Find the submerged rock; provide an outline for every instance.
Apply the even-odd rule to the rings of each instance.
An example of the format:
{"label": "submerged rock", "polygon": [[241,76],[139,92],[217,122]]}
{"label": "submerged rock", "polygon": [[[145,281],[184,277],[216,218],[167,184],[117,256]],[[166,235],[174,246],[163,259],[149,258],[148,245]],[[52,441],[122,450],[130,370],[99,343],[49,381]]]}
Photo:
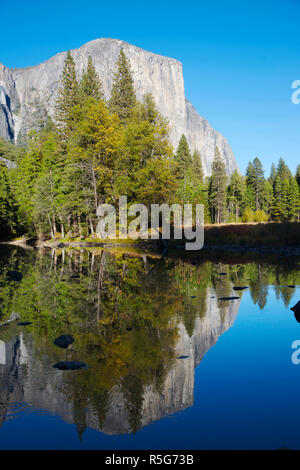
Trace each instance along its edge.
{"label": "submerged rock", "polygon": [[183,355],[176,358],[177,359],[184,359],[190,357],[187,355]]}
{"label": "submerged rock", "polygon": [[234,286],[233,289],[234,290],[238,291],[241,290],[247,289],[250,287],[246,286]]}
{"label": "submerged rock", "polygon": [[16,325],[21,326],[25,326],[30,325],[33,323],[31,322],[20,322]]}
{"label": "submerged rock", "polygon": [[234,296],[230,297],[222,297],[217,300],[221,300],[224,301],[236,300],[240,299],[240,297]]}
{"label": "submerged rock", "polygon": [[54,345],[55,345],[62,348],[66,349],[68,346],[74,342],[74,338],[70,335],[66,334],[68,335],[62,335],[54,340]]}
{"label": "submerged rock", "polygon": [[87,364],[84,363],[79,361],[60,361],[52,366],[55,368],[61,370],[73,370],[86,369],[88,368]]}
{"label": "submerged rock", "polygon": [[288,285],[287,287],[294,289],[295,289],[296,286],[294,285]]}
{"label": "submerged rock", "polygon": [[16,281],[20,282],[21,281],[23,276],[22,273],[15,271],[8,271],[7,273],[7,277],[12,281]]}

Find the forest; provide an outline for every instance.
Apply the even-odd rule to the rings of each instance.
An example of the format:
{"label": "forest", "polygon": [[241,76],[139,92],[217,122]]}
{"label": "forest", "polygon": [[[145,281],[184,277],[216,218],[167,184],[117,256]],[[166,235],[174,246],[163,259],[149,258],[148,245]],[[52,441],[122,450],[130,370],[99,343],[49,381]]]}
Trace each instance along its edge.
{"label": "forest", "polygon": [[[129,204],[142,203],[148,207],[154,203],[204,204],[206,224],[254,222],[300,222],[300,164],[294,175],[281,157],[278,163],[272,165],[270,175],[266,177],[261,161],[256,157],[248,165],[245,176],[236,171],[230,177],[226,175],[225,166],[221,153],[216,146],[211,176],[204,177],[201,155],[197,149],[191,152],[185,135],[181,136],[177,149],[173,149],[169,141],[169,124],[158,111],[153,98],[150,94],[145,95],[141,103],[137,99],[129,62],[122,48],[116,65],[110,99],[105,101],[101,82],[90,57],[86,69],[78,76],[72,54],[68,52],[61,78],[60,88],[56,101],[54,119],[48,118],[39,131],[33,130],[29,133],[25,147],[19,147],[0,139],[0,227],[1,239],[25,236],[49,239],[96,239],[97,208],[100,203],[118,204],[119,196],[126,195]],[[13,167],[8,168],[4,160],[14,162]]]}

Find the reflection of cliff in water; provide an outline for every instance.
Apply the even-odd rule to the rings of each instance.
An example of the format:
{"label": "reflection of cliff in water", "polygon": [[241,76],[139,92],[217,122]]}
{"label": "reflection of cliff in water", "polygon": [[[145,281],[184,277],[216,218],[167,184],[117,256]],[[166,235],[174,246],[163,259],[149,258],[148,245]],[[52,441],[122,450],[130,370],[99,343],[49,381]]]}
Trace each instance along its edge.
{"label": "reflection of cliff in water", "polygon": [[[141,399],[138,409],[135,424],[133,418],[134,410],[130,409],[127,393],[131,393],[136,386],[135,381],[130,385],[130,377],[124,387],[122,379],[106,394],[101,397],[98,409],[87,400],[70,400],[69,393],[69,381],[73,374],[84,374],[86,371],[64,372],[52,368],[53,360],[47,356],[47,352],[36,351],[33,334],[25,330],[22,335],[12,326],[6,328],[14,328],[14,339],[0,342],[0,387],[1,391],[0,406],[0,424],[6,419],[17,415],[18,409],[26,405],[35,410],[45,410],[63,418],[68,422],[76,424],[80,434],[87,426],[109,434],[130,433],[179,410],[185,409],[193,404],[194,381],[194,369],[199,363],[205,354],[216,342],[219,337],[232,326],[239,309],[239,301],[229,302],[221,313],[213,289],[207,288],[206,293],[206,314],[196,318],[193,334],[189,336],[181,320],[177,326],[178,335],[173,362],[159,390],[153,385],[142,386]],[[175,358],[181,356],[188,356],[180,359]]]}

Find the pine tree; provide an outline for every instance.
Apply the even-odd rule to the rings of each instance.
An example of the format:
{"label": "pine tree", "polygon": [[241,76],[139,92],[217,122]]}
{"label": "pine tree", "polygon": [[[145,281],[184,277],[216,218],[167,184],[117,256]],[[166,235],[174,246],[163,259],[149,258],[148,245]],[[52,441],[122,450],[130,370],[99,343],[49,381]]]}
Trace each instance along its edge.
{"label": "pine tree", "polygon": [[187,170],[191,167],[192,163],[192,158],[188,143],[186,138],[184,134],[182,134],[182,135],[179,142],[175,156],[175,161],[176,161],[178,165],[178,169],[179,177],[183,179],[185,175]]}
{"label": "pine tree", "polygon": [[246,189],[244,179],[236,170],[231,176],[229,184],[227,188],[227,192],[228,208],[230,213],[234,215],[234,220],[237,222],[243,211],[245,204],[245,197]]}
{"label": "pine tree", "polygon": [[276,168],[274,163],[272,163],[270,172],[269,181],[272,186],[273,186],[275,181],[276,175]]}
{"label": "pine tree", "polygon": [[114,75],[114,80],[111,92],[111,97],[109,103],[109,107],[111,111],[117,114],[122,122],[126,121],[130,115],[131,111],[136,103],[136,97],[134,87],[134,83],[131,70],[130,68],[130,64],[124,53],[123,49],[121,49],[116,65],[117,69]]}
{"label": "pine tree", "polygon": [[62,138],[64,141],[74,128],[74,124],[76,120],[76,116],[75,107],[80,103],[79,94],[79,85],[76,76],[75,63],[71,55],[70,51],[68,51],[63,70],[61,78],[61,87],[59,91],[55,105],[55,118]]}
{"label": "pine tree", "polygon": [[256,157],[253,162],[248,165],[246,173],[247,177],[247,186],[251,186],[254,196],[255,210],[261,209],[263,205],[264,183],[264,173],[262,165],[259,159]]}
{"label": "pine tree", "polygon": [[287,217],[289,221],[293,221],[298,220],[299,208],[299,189],[296,178],[292,177],[290,180],[289,184],[289,188],[287,198]]}
{"label": "pine tree", "polygon": [[266,180],[264,186],[263,206],[263,211],[267,214],[268,218],[270,218],[274,202],[274,199],[273,186],[270,180]]}
{"label": "pine tree", "polygon": [[200,152],[196,149],[193,154],[192,161],[192,167],[195,178],[200,184],[203,184],[204,182],[204,175]]}
{"label": "pine tree", "polygon": [[290,179],[292,176],[292,174],[289,168],[284,161],[283,158],[280,158],[278,164],[276,171],[276,176],[278,176],[282,181],[286,179]]}
{"label": "pine tree", "polygon": [[102,84],[93,64],[91,56],[88,57],[88,62],[86,70],[83,72],[80,83],[80,91],[84,99],[88,97],[95,98],[97,100],[104,99],[102,88]]}
{"label": "pine tree", "polygon": [[290,216],[289,203],[289,198],[291,197],[290,190],[290,182],[293,177],[290,170],[281,157],[276,168],[276,174],[273,186],[274,198],[274,204],[272,213],[275,220],[280,221],[285,221],[289,220]]}
{"label": "pine tree", "polygon": [[220,223],[225,220],[226,210],[226,185],[227,179],[225,167],[225,164],[221,157],[218,147],[216,147],[214,159],[212,165],[212,173],[210,181],[209,194],[209,198],[211,210],[211,216],[212,220],[216,223]]}

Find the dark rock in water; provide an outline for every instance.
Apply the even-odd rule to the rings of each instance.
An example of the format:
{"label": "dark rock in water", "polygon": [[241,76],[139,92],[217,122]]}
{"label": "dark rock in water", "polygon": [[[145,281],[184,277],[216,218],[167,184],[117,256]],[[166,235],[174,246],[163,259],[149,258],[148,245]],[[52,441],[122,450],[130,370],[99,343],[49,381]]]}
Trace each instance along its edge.
{"label": "dark rock in water", "polygon": [[21,281],[23,276],[22,273],[14,271],[9,271],[7,272],[7,276],[10,280],[14,281],[18,281],[19,282]]}
{"label": "dark rock in water", "polygon": [[187,355],[183,355],[176,358],[177,359],[184,359],[190,357]]}
{"label": "dark rock in water", "polygon": [[67,334],[68,335],[62,335],[54,340],[54,345],[55,345],[62,348],[66,349],[68,346],[74,342],[74,338],[71,336]]}
{"label": "dark rock in water", "polygon": [[300,315],[300,301],[298,301],[297,304],[294,305],[290,310],[291,310],[295,313],[299,313]]}
{"label": "dark rock in water", "polygon": [[21,326],[25,326],[30,325],[33,323],[31,322],[20,322],[16,325]]}
{"label": "dark rock in water", "polygon": [[240,297],[232,296],[234,297],[222,297],[217,300],[220,300],[225,301],[236,300],[240,299]]}
{"label": "dark rock in water", "polygon": [[287,287],[294,289],[296,286],[294,285],[288,285]]}
{"label": "dark rock in water", "polygon": [[233,289],[234,290],[238,291],[241,290],[247,289],[250,287],[246,286],[234,286]]}
{"label": "dark rock in water", "polygon": [[84,363],[79,361],[60,361],[52,366],[55,368],[61,370],[73,370],[86,369],[88,368],[87,364]]}

